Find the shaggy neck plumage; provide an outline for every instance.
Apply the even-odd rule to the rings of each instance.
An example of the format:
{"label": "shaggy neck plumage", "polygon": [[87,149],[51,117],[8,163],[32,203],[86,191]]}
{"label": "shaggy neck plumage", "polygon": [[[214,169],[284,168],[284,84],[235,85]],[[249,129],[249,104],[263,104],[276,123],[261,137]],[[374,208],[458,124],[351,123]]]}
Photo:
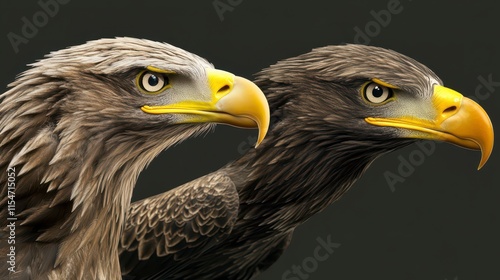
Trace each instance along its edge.
{"label": "shaggy neck plumage", "polygon": [[[121,131],[112,128],[101,132],[98,137],[82,142],[85,157],[78,179],[72,187],[71,197],[73,212],[68,221],[72,220],[71,231],[75,233],[68,237],[61,246],[57,261],[66,262],[73,257],[80,261],[86,262],[87,266],[81,266],[83,274],[87,276],[89,267],[97,278],[101,279],[103,274],[107,278],[119,276],[118,250],[118,244],[126,216],[126,212],[130,205],[132,192],[139,174],[151,160],[163,150],[187,137],[196,130],[186,130],[186,126],[173,126],[169,129],[171,135],[177,135],[160,143],[155,139],[147,138],[147,132],[143,135]],[[99,271],[98,267],[102,267],[102,275]],[[81,259],[82,252],[85,258]]]}
{"label": "shaggy neck plumage", "polygon": [[[59,206],[68,205],[71,209],[65,208],[68,212],[61,227],[61,221],[57,220],[53,225],[45,224],[48,232],[60,231],[65,232],[56,239],[54,235],[48,234],[38,236],[37,241],[51,242],[57,244],[58,250],[51,275],[68,279],[86,277],[97,279],[114,279],[120,276],[118,257],[118,243],[135,183],[140,172],[152,159],[164,149],[177,142],[167,141],[161,144],[146,137],[138,138],[113,129],[103,130],[98,135],[89,135],[85,141],[72,141],[71,136],[84,134],[87,130],[81,127],[64,137],[58,139],[58,146],[47,167],[44,176],[47,184],[55,183],[47,194],[53,201],[49,204],[36,205],[37,211],[46,211]],[[45,129],[40,131],[48,135],[35,137],[53,137],[53,135],[66,135],[61,131]],[[182,137],[186,137],[187,132],[177,131],[176,126],[172,133],[176,132]],[[53,178],[53,172],[58,172],[64,176]],[[44,217],[40,216],[40,223],[44,221]],[[71,150],[65,146],[70,144]]]}
{"label": "shaggy neck plumage", "polygon": [[[31,216],[27,225],[29,230],[30,224],[43,224],[44,229],[36,238],[33,246],[49,242],[57,247],[55,259],[44,268],[49,270],[51,277],[67,279],[87,277],[98,279],[118,279],[120,274],[119,270],[117,246],[135,182],[139,173],[155,155],[151,153],[141,157],[135,157],[146,149],[160,150],[164,147],[149,147],[143,143],[138,143],[125,138],[123,142],[113,141],[113,129],[99,131],[99,134],[87,135],[85,140],[79,138],[89,132],[83,126],[70,132],[66,130],[58,131],[57,126],[48,126],[32,137],[38,141],[29,142],[17,153],[19,156],[13,159],[12,164],[21,170],[31,162],[36,162],[37,158],[31,158],[29,154],[24,152],[27,146],[41,144],[42,146],[32,148],[42,150],[54,146],[54,153],[48,157],[46,165],[39,166],[37,171],[42,174],[42,185],[47,184],[49,190],[45,196],[49,202],[43,200],[23,211],[28,212],[32,210],[41,213],[47,213],[48,215]],[[54,214],[51,210],[64,212],[64,218],[52,221],[47,218]],[[118,154],[123,150],[133,150],[133,152]],[[34,176],[28,172],[26,178]],[[35,186],[41,182],[32,181]],[[43,267],[38,276],[43,275]],[[42,145],[51,141],[56,143]],[[138,146],[132,145],[126,143],[136,143]],[[29,268],[35,272],[38,268]],[[21,157],[23,161],[16,161]],[[25,162],[19,166],[15,164]],[[31,267],[33,264],[25,263]]]}
{"label": "shaggy neck plumage", "polygon": [[318,124],[318,117],[307,118],[307,114],[281,113],[283,103],[270,97],[270,107],[274,118],[268,135],[262,144],[228,167],[228,174],[239,174],[233,178],[237,183],[241,201],[240,216],[249,219],[257,216],[260,225],[264,224],[281,231],[287,231],[297,226],[341,197],[363,173],[373,160],[383,154],[404,146],[413,141],[370,138],[349,126],[347,121],[329,122],[322,119],[324,123]]}

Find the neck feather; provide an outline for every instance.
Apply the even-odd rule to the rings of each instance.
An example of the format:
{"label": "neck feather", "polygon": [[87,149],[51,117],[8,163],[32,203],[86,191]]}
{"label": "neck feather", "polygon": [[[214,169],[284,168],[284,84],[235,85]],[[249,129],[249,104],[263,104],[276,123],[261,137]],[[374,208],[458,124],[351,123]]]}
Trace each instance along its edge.
{"label": "neck feather", "polygon": [[377,139],[366,139],[366,136],[358,135],[351,130],[338,127],[314,129],[306,125],[301,127],[296,125],[291,129],[293,123],[288,120],[284,120],[274,125],[271,132],[261,146],[251,151],[239,160],[227,167],[229,174],[235,174],[234,179],[239,189],[242,211],[241,215],[248,215],[265,217],[265,223],[276,229],[286,231],[302,223],[314,214],[319,212],[338,199],[350,188],[376,158],[381,155],[411,143],[410,141],[392,140],[384,141],[383,145]]}

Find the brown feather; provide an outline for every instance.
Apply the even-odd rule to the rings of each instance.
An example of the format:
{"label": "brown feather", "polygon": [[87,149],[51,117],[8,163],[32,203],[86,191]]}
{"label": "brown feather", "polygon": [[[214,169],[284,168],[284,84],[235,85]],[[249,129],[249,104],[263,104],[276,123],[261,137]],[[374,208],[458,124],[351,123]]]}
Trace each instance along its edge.
{"label": "brown feather", "polygon": [[136,203],[129,209],[128,222],[123,234],[120,246],[121,252],[132,252],[128,254],[121,254],[127,258],[121,260],[122,270],[126,271],[137,266],[141,260],[147,260],[153,262],[156,257],[165,257],[174,260],[182,260],[185,256],[177,253],[190,248],[205,248],[223,238],[230,232],[238,212],[238,195],[231,179],[222,173],[213,173],[161,195],[155,196]]}
{"label": "brown feather", "polygon": [[[186,85],[196,94],[201,86],[206,84],[206,68],[213,68],[205,59],[167,44],[130,38],[101,39],[52,53],[34,64],[11,84],[9,90],[0,95],[0,175],[2,234],[8,234],[7,223],[7,168],[16,168],[16,239],[16,277],[36,279],[120,279],[117,247],[134,185],[141,170],[163,150],[191,136],[209,131],[211,124],[177,125],[176,118],[168,115],[156,116],[144,114],[139,107],[152,102],[168,102],[163,95],[153,97],[142,93],[134,83],[135,77],[148,66],[172,70],[179,75],[185,75],[192,84]],[[0,249],[2,264],[6,261],[7,242],[2,242]],[[7,276],[7,269],[0,271],[0,279]],[[172,96],[175,96],[175,87],[171,87]]]}

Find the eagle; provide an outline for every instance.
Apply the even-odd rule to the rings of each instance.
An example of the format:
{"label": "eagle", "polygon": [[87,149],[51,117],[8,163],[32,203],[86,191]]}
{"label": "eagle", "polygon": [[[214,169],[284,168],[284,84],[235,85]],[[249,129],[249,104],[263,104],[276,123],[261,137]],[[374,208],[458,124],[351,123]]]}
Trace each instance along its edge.
{"label": "eagle", "polygon": [[422,139],[446,141],[465,148],[481,150],[482,156],[479,167],[485,164],[493,149],[493,129],[488,115],[477,103],[455,91],[446,87],[435,73],[417,61],[394,51],[378,47],[348,44],[318,48],[299,56],[283,60],[258,73],[255,82],[265,93],[271,109],[271,121],[268,135],[259,147],[250,150],[239,159],[212,173],[164,193],[133,203],[128,212],[127,222],[120,242],[120,262],[124,279],[251,279],[274,263],[288,246],[295,228],[340,198],[378,157]]}
{"label": "eagle", "polygon": [[265,137],[269,122],[269,109],[264,94],[255,84],[245,79],[215,68],[207,60],[169,44],[134,38],[114,38],[90,41],[84,44],[53,52],[34,64],[17,78],[0,97],[0,187],[2,191],[0,199],[0,216],[2,221],[0,258],[2,265],[9,264],[8,269],[1,269],[0,278],[25,279],[121,279],[118,255],[118,246],[132,194],[138,175],[154,157],[164,150],[189,137],[209,132],[216,123],[260,129],[258,144]]}

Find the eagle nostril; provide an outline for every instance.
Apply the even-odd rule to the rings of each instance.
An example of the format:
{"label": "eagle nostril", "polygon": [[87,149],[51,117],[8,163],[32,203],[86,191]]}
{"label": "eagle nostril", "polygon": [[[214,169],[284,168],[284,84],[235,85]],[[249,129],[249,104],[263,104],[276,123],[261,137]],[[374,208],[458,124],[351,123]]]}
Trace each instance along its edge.
{"label": "eagle nostril", "polygon": [[446,115],[451,114],[455,112],[457,109],[457,107],[455,106],[451,106],[447,108],[443,111],[443,113],[441,114]]}
{"label": "eagle nostril", "polygon": [[230,86],[229,85],[225,85],[219,89],[218,93],[221,93],[226,91],[230,89]]}
{"label": "eagle nostril", "polygon": [[216,95],[218,98],[222,98],[223,97],[231,90],[231,86],[226,84],[227,85],[222,86],[217,92]]}

